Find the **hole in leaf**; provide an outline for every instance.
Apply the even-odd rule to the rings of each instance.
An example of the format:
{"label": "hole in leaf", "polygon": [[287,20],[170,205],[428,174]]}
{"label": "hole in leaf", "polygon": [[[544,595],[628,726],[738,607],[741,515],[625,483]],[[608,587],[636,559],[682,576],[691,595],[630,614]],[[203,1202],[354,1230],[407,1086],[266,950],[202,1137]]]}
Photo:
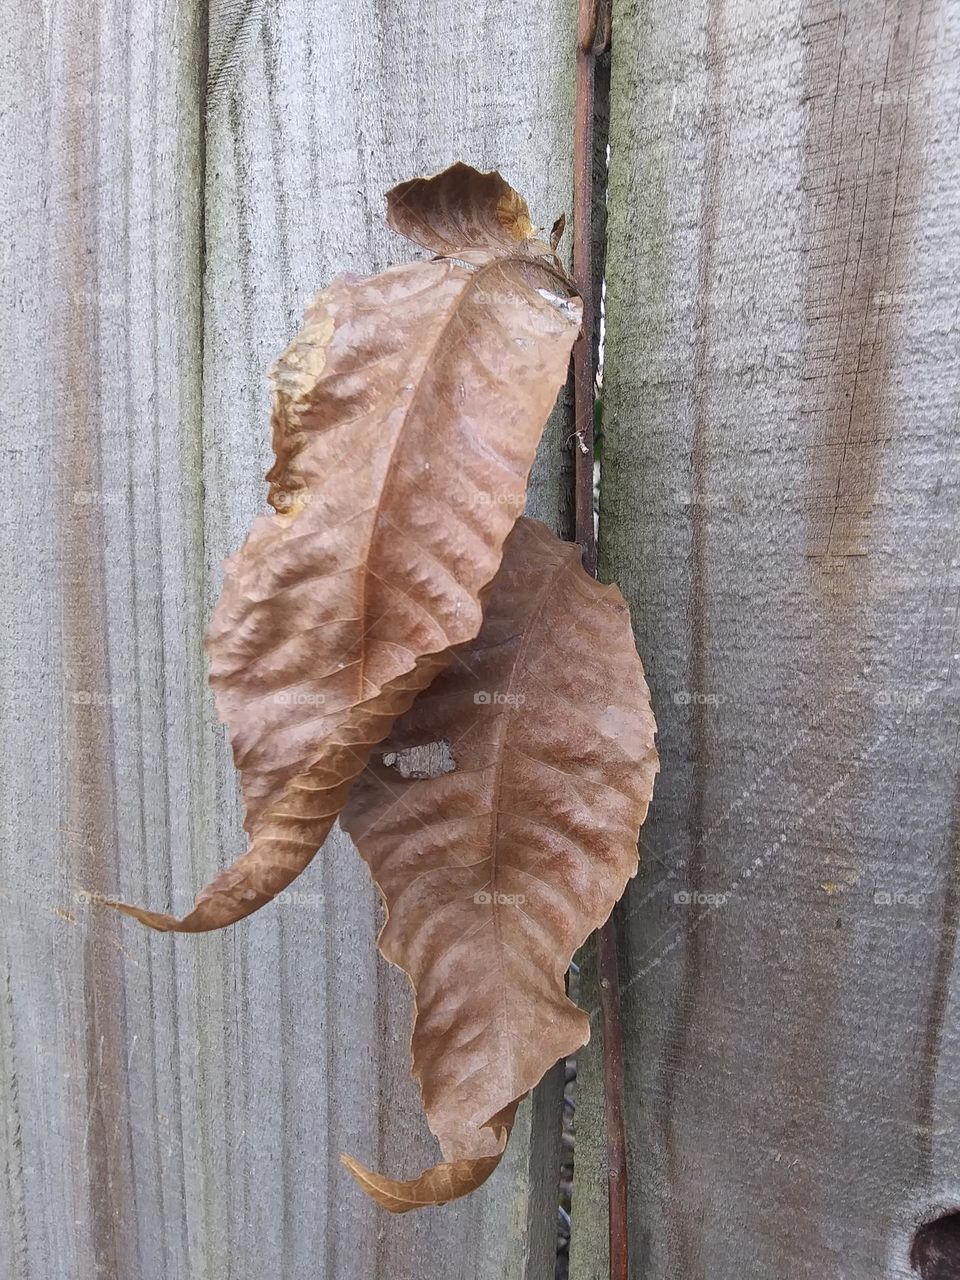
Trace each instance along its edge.
{"label": "hole in leaf", "polygon": [[456,770],[456,763],[449,742],[444,739],[432,743],[408,748],[399,751],[385,753],[382,758],[384,765],[394,769],[405,779],[428,779],[435,778]]}

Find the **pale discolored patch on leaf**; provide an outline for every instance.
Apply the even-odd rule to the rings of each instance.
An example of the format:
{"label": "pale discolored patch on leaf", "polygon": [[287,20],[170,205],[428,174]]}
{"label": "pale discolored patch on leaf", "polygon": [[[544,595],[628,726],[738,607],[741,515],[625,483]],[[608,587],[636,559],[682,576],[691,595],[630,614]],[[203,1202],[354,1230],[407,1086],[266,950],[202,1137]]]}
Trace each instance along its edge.
{"label": "pale discolored patch on leaf", "polygon": [[[526,238],[526,204],[501,178],[456,167],[419,190],[415,203],[425,226],[463,227],[467,239],[451,245],[458,256],[400,266],[368,279],[341,277],[319,295],[307,312],[303,329],[272,369],[274,465],[268,474],[274,516],[257,518],[242,549],[226,563],[223,591],[206,638],[219,717],[228,725],[243,795],[249,850],[198,895],[193,911],[181,918],[122,904],[120,909],[159,930],[201,931],[230,924],[263,906],[299,874],[322,844],[370,750],[449,660],[452,648],[477,636],[484,594],[499,567],[503,544],[525,503],[527,479],[544,425],[566,374],[569,355],[580,326],[580,305],[569,279]],[[494,218],[499,237],[473,234]]]}
{"label": "pale discolored patch on leaf", "polygon": [[394,726],[383,750],[396,753],[442,739],[450,744],[457,768],[438,777],[405,779],[375,758],[357,781],[342,817],[383,895],[388,917],[379,941],[384,957],[408,972],[417,998],[412,1061],[431,1129],[439,1141],[444,1163],[408,1183],[394,1183],[348,1165],[368,1192],[395,1212],[472,1189],[498,1160],[518,1102],[557,1060],[587,1042],[590,1019],[565,996],[564,977],[575,950],[608,916],[637,867],[637,843],[658,768],[653,713],[625,602],[616,588],[599,584],[582,569],[579,552],[536,521],[521,519],[511,534],[487,603],[482,629]]}

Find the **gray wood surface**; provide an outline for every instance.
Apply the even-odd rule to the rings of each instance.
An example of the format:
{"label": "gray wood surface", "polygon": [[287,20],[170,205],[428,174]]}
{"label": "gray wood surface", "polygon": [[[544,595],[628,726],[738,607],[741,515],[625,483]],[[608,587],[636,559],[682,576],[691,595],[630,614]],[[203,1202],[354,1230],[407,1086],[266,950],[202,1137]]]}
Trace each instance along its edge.
{"label": "gray wood surface", "polygon": [[[95,892],[178,909],[242,845],[235,778],[206,686],[201,636],[220,585],[220,565],[264,503],[269,446],[264,368],[290,337],[310,296],[340,271],[369,272],[416,253],[382,226],[383,193],[393,182],[459,159],[503,169],[547,227],[570,204],[573,5],[462,2],[378,4],[236,3],[170,7],[137,2],[6,8],[0,112],[4,175],[0,218],[3,282],[0,335],[6,497],[0,546],[4,570],[0,895],[0,1273],[4,1280],[215,1280],[506,1277],[546,1280],[553,1268],[559,1115],[557,1078],[523,1109],[505,1162],[486,1188],[457,1206],[392,1219],[363,1196],[336,1160],[342,1149],[394,1175],[414,1173],[436,1157],[408,1071],[409,989],[376,955],[377,898],[352,847],[338,836],[282,901],[223,934],[189,938],[156,937],[83,899]],[[534,481],[531,510],[557,526],[567,519],[558,459],[566,424],[556,415]]]}
{"label": "gray wood surface", "polygon": [[[621,584],[631,602],[659,722],[663,769],[643,839],[643,868],[620,914],[628,1044],[628,1114],[636,1278],[682,1280],[907,1279],[909,1238],[918,1220],[960,1203],[960,973],[957,956],[960,531],[960,325],[960,7],[949,1],[618,3],[615,16],[604,444],[601,513],[602,575]],[[594,1210],[597,1128],[578,1126],[573,1226],[575,1280],[603,1275],[606,1224]]]}

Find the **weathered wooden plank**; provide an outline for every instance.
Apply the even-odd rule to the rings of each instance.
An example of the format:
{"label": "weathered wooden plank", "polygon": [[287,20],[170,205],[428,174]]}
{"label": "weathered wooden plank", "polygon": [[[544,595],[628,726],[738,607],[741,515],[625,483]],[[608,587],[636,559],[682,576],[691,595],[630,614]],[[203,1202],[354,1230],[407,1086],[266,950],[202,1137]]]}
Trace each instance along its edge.
{"label": "weathered wooden plank", "polygon": [[[214,562],[233,547],[266,496],[260,477],[269,457],[264,367],[287,341],[312,293],[341,271],[371,272],[418,253],[383,225],[384,193],[393,183],[462,158],[481,167],[499,167],[529,199],[534,215],[547,224],[569,204],[573,7],[443,3],[432,7],[408,3],[386,8],[375,3],[337,12],[301,4],[214,13],[210,32],[214,73],[208,130],[205,433],[217,446],[206,455],[207,544]],[[268,911],[234,932],[249,957],[249,981],[236,997],[249,1040],[232,1072],[250,1079],[256,1097],[267,1089],[278,1051],[296,1063],[270,1102],[287,1117],[282,1134],[263,1118],[270,1163],[249,1159],[232,1182],[250,1182],[251,1213],[232,1209],[243,1251],[258,1250],[260,1271],[271,1265],[289,1275],[312,1274],[321,1255],[331,1276],[552,1276],[560,1109],[555,1088],[534,1140],[525,1111],[502,1169],[475,1197],[440,1212],[389,1219],[361,1194],[336,1161],[342,1149],[394,1174],[416,1172],[437,1157],[409,1073],[409,984],[373,954],[380,912],[365,870],[347,838],[336,834],[293,894],[320,893],[317,902]],[[558,417],[540,458],[531,503],[536,512],[556,525],[564,505],[558,476],[562,423]],[[283,1212],[302,1226],[285,1253],[277,1225]],[[234,813],[234,780],[225,773],[218,807]],[[279,993],[285,1022],[271,1034],[265,1021]],[[298,1084],[305,1070],[311,1074],[312,1093]],[[554,1188],[544,1205],[543,1182]]]}
{"label": "weathered wooden plank", "polygon": [[[0,864],[0,1272],[4,1280],[300,1276],[548,1277],[552,1272],[559,1109],[557,1081],[522,1112],[507,1159],[489,1186],[463,1204],[402,1219],[386,1218],[362,1195],[336,1161],[343,1148],[393,1172],[412,1172],[435,1157],[408,1074],[409,990],[376,956],[377,900],[354,850],[339,836],[281,902],[225,934],[179,939],[152,936],[77,898],[83,890],[178,906],[242,845],[235,778],[206,686],[201,636],[220,585],[220,563],[264,504],[269,445],[264,368],[296,329],[308,298],[340,271],[374,271],[412,251],[382,226],[382,194],[394,181],[462,159],[503,168],[547,225],[569,204],[573,5],[359,5],[352,10],[251,2],[200,10],[139,4],[7,10],[1,119],[6,179],[0,210],[5,290],[0,325],[10,506],[3,518],[7,626],[0,639],[4,843]],[[555,419],[534,478],[532,509],[557,526],[567,510],[559,469],[563,414]]]}
{"label": "weathered wooden plank", "polygon": [[[919,1218],[960,1202],[960,974],[957,967],[958,590],[960,586],[957,281],[960,264],[960,12],[955,4],[709,0],[686,5],[619,4],[615,22],[605,439],[601,511],[602,571],[630,597],[659,720],[663,770],[644,840],[643,868],[622,915],[636,1275],[647,1278],[772,1276],[909,1277],[908,1240]],[[574,1198],[576,1280],[599,1275],[605,1223],[580,1218]]]}
{"label": "weathered wooden plank", "polygon": [[0,854],[0,1097],[0,1274],[21,1277],[180,1276],[202,1273],[191,1244],[204,1233],[203,1132],[197,1128],[191,1071],[201,991],[199,958],[161,947],[79,900],[80,891],[168,893],[170,848],[187,853],[211,828],[201,716],[203,595],[200,450],[200,30],[191,7],[60,5],[4,8],[2,240],[3,244],[2,367],[7,492],[2,543],[5,604],[2,643],[3,839]]}

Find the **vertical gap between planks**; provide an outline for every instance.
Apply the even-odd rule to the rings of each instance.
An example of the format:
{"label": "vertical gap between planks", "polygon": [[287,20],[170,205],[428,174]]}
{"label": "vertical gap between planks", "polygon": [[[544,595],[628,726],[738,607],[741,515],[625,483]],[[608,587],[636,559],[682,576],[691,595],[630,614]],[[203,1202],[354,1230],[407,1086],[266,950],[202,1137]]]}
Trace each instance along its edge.
{"label": "vertical gap between planks", "polygon": [[[583,330],[573,352],[575,403],[575,531],[586,571],[596,575],[597,547],[594,505],[596,380],[599,352],[599,322],[605,237],[606,161],[609,77],[607,64],[597,65],[609,46],[611,16],[605,0],[580,0],[578,29],[574,155],[574,273],[584,304]],[[602,1069],[607,1161],[609,1280],[628,1280],[626,1144],[623,1105],[624,1080],[623,1043],[615,926],[612,917],[597,933],[596,956],[603,1034]]]}

